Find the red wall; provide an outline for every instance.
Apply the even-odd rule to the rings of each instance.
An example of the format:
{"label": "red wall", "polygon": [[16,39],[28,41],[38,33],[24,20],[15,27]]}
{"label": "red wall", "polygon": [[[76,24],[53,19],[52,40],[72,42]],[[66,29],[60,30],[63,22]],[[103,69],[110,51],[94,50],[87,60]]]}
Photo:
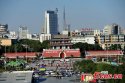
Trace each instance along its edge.
{"label": "red wall", "polygon": [[80,50],[73,49],[63,50],[62,49],[56,50],[46,50],[48,49],[42,51],[44,52],[42,53],[43,57],[60,57],[60,55],[63,51],[65,57],[71,57],[72,54],[74,58],[75,57],[80,57]]}

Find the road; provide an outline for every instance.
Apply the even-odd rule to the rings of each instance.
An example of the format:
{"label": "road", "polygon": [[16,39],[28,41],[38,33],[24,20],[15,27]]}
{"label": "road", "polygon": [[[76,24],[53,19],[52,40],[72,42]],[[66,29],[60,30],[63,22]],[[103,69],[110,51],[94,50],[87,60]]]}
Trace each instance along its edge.
{"label": "road", "polygon": [[43,83],[80,83],[80,81],[79,80],[75,80],[75,77],[67,77],[60,79],[58,79],[54,77],[51,77],[47,78],[47,80],[42,82]]}

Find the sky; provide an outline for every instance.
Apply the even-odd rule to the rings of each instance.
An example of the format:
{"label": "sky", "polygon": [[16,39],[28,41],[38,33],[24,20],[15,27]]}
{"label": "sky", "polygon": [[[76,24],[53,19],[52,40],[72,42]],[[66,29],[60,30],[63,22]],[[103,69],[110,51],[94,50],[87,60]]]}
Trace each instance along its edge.
{"label": "sky", "polygon": [[8,24],[8,26],[9,30],[18,31],[20,25],[21,26],[27,26],[30,32],[33,33],[41,33],[42,29],[44,26],[44,21],[45,11],[48,10],[54,10],[57,8],[58,8],[58,12],[59,28],[60,32],[63,28],[63,11],[65,6],[66,19],[66,23],[71,25],[71,30],[79,29],[83,28],[87,28],[102,29],[107,25],[109,24],[116,23],[122,27],[123,29],[125,26],[125,0],[0,0],[0,24]]}

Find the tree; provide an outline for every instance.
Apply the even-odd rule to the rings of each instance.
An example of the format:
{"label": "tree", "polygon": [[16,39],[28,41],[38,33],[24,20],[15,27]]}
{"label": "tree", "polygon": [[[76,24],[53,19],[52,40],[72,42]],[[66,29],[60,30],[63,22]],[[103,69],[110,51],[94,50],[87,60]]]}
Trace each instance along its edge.
{"label": "tree", "polygon": [[21,44],[17,43],[18,44],[14,44],[10,46],[7,46],[6,49],[7,52],[23,52],[25,50],[23,46]]}
{"label": "tree", "polygon": [[115,44],[113,45],[112,45],[108,48],[111,50],[121,50],[121,45],[119,44]]}
{"label": "tree", "polygon": [[99,44],[94,44],[94,50],[103,50],[102,47],[101,48]]}
{"label": "tree", "polygon": [[74,43],[72,47],[75,48],[83,48],[83,43],[79,42],[75,44]]}
{"label": "tree", "polygon": [[90,73],[94,73],[96,69],[96,65],[93,61],[89,60],[81,60],[83,61],[79,61],[75,62],[73,66],[75,70],[80,70],[80,72]]}
{"label": "tree", "polygon": [[95,72],[108,71],[108,73],[113,75],[116,74],[122,74],[123,75],[122,79],[114,79],[116,80],[112,79],[108,79],[107,78],[106,83],[125,83],[125,78],[124,80],[125,76],[125,64],[119,65],[120,66],[115,66],[110,64],[102,63],[94,63],[93,61],[89,60],[83,60],[81,61],[76,61],[73,65],[73,69],[77,71],[88,73],[92,73],[93,74]]}
{"label": "tree", "polygon": [[42,45],[40,41],[36,40],[33,40],[25,39],[24,40],[20,40],[20,42],[25,48],[26,49],[28,50],[26,51],[32,51],[29,49],[33,49],[31,50],[35,52],[40,52],[42,49]]}
{"label": "tree", "polygon": [[40,41],[36,40],[23,39],[18,41],[17,41],[10,46],[8,46],[6,50],[8,51],[6,52],[27,52],[25,51],[30,52],[32,51],[37,52],[41,52],[42,50],[42,45]]}
{"label": "tree", "polygon": [[46,40],[42,42],[42,49],[46,49],[50,48],[50,41],[48,40]]}
{"label": "tree", "polygon": [[73,48],[78,48],[82,51],[89,50],[102,50],[102,47],[99,46],[99,44],[92,44],[84,43],[78,42],[80,43],[73,44]]}
{"label": "tree", "polygon": [[81,57],[83,57],[84,59],[85,55],[85,51],[90,50],[102,50],[102,46],[101,48],[98,44],[92,44],[84,43],[78,42],[80,43],[73,44],[72,48],[73,46],[74,50],[75,48],[79,48],[80,49]]}

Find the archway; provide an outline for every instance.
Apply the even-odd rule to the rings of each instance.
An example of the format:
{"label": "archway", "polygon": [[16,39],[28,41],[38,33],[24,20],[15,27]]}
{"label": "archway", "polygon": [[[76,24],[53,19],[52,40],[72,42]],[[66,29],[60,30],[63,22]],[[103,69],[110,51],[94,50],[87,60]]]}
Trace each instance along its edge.
{"label": "archway", "polygon": [[60,54],[60,58],[65,58],[64,52],[61,52]]}

